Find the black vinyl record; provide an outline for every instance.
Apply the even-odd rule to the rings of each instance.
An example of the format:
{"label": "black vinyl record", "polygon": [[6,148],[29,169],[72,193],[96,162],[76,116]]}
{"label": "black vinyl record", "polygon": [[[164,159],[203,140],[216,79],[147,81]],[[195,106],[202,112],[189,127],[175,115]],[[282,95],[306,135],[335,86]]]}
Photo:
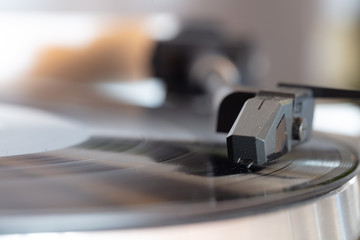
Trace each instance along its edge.
{"label": "black vinyl record", "polygon": [[335,189],[354,176],[358,163],[357,157],[346,148],[329,140],[316,137],[283,157],[260,168],[248,169],[232,164],[227,158],[225,145],[220,144],[172,141],[162,141],[146,139],[130,139],[94,136],[82,143],[63,149],[29,154],[0,157],[0,232],[50,231],[99,230],[167,225],[242,216],[287,207],[305,200],[318,197]]}

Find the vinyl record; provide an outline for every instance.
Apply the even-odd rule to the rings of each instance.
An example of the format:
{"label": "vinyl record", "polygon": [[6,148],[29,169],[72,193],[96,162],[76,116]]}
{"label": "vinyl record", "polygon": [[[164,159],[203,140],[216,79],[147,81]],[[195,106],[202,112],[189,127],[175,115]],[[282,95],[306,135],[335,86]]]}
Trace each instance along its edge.
{"label": "vinyl record", "polygon": [[[48,145],[50,150],[41,148],[34,152],[17,152],[0,157],[0,232],[5,233],[43,232],[54,231],[73,231],[121,229],[190,223],[232,218],[239,218],[290,207],[323,196],[338,188],[355,176],[358,165],[356,155],[346,147],[333,141],[318,137],[298,147],[281,158],[261,167],[247,169],[233,164],[227,157],[225,144],[190,141],[164,141],[147,138],[135,138],[113,137],[90,134],[70,127],[62,128],[59,135],[59,125],[50,124],[48,130],[43,137],[36,127],[29,126],[35,133],[34,138],[42,138]],[[68,144],[53,145],[57,136]],[[44,116],[40,119],[50,119]],[[19,147],[24,141],[19,141]]]}
{"label": "vinyl record", "polygon": [[32,231],[58,231],[91,230],[154,226],[241,216],[288,206],[327,193],[340,186],[354,175],[358,162],[354,155],[346,149],[328,141],[315,139],[291,152],[282,158],[267,165],[260,169],[244,169],[230,163],[227,159],[224,146],[216,146],[197,143],[177,143],[143,140],[118,139],[105,137],[92,137],[84,143],[61,150],[5,157],[0,158],[0,231],[22,232],[31,227]]}

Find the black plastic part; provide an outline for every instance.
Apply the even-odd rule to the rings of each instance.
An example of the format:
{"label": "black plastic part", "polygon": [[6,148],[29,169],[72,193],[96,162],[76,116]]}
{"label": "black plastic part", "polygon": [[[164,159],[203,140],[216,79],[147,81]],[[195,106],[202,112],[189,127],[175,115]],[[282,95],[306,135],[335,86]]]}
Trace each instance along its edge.
{"label": "black plastic part", "polygon": [[190,77],[190,71],[193,63],[200,55],[207,53],[216,53],[221,54],[226,57],[235,64],[241,73],[242,79],[242,83],[245,83],[248,75],[248,61],[251,55],[249,44],[241,41],[231,41],[223,37],[223,34],[215,29],[213,29],[206,27],[188,27],[181,32],[175,39],[168,41],[158,42],[153,53],[152,64],[154,76],[163,80],[167,87],[167,91],[182,94],[198,94],[204,92],[203,86],[198,86]]}
{"label": "black plastic part", "polygon": [[303,85],[284,83],[279,83],[278,86],[281,87],[302,88],[308,89],[312,91],[313,95],[313,97],[318,98],[335,98],[354,99],[360,99],[360,91],[358,90],[352,90],[340,89],[330,88],[318,87],[307,85]]}
{"label": "black plastic part", "polygon": [[219,107],[217,122],[217,131],[220,132],[229,132],[236,119],[242,108],[247,100],[256,96],[256,93],[252,92],[234,92],[225,97],[222,101]]}
{"label": "black plastic part", "polygon": [[227,139],[228,158],[236,163],[236,164],[247,165],[251,166],[253,164],[258,165],[257,158],[256,145],[256,141],[255,137],[249,136],[239,136],[233,135],[228,137],[227,138]]}

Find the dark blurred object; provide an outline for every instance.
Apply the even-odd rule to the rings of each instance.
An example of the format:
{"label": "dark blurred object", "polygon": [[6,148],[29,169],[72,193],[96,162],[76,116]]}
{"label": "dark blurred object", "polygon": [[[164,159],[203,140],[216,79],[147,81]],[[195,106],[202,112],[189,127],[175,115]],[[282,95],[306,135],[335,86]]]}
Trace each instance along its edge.
{"label": "dark blurred object", "polygon": [[168,92],[172,93],[187,94],[197,94],[207,92],[214,92],[221,85],[233,85],[244,84],[250,81],[249,78],[248,64],[251,53],[251,47],[246,41],[238,41],[227,38],[217,30],[207,25],[191,25],[183,30],[177,37],[169,41],[159,42],[155,48],[153,62],[154,76],[163,79],[166,83]]}

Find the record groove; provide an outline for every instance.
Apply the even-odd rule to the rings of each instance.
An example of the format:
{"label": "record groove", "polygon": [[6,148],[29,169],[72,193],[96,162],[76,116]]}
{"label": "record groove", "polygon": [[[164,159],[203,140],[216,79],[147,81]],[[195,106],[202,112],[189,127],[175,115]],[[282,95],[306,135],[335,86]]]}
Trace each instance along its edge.
{"label": "record groove", "polygon": [[[353,176],[358,165],[358,160],[349,150],[328,140],[322,139],[314,139],[281,158],[270,163],[266,166],[252,171],[239,167],[228,161],[224,145],[177,142],[152,141],[144,139],[123,139],[98,136],[69,148],[47,152],[5,157],[0,157],[0,220],[6,219],[12,232],[23,231],[27,222],[20,221],[16,216],[26,215],[33,216],[60,216],[69,222],[60,227],[44,225],[40,220],[36,226],[36,218],[32,218],[33,223],[40,232],[49,228],[53,230],[83,230],[89,227],[116,228],[146,226],[175,223],[191,220],[211,220],[209,216],[224,217],[231,213],[241,215],[274,208],[288,206],[295,203],[316,197],[340,186]],[[76,220],[74,214],[79,216],[83,214],[87,216],[87,225]],[[110,223],[105,218],[116,215],[119,221]],[[95,217],[99,214],[105,214],[103,218]],[[127,221],[133,218],[137,221]]]}

